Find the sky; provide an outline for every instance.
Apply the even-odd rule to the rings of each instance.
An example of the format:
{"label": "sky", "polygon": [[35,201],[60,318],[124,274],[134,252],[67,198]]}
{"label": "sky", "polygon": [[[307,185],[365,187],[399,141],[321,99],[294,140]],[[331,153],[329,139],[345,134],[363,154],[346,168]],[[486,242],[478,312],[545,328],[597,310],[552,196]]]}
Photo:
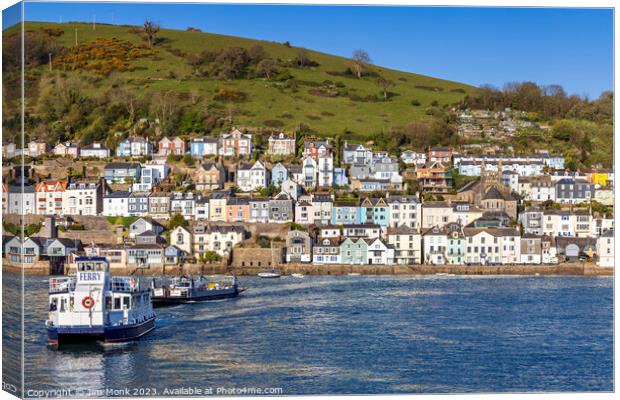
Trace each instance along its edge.
{"label": "sky", "polygon": [[[541,84],[561,84],[568,93],[595,98],[602,92],[613,89],[613,11],[609,9],[436,7],[246,5],[104,3],[67,3],[25,2],[25,21],[91,21],[95,15],[98,22],[140,25],[147,19],[157,22],[164,28],[183,29],[192,26],[208,32],[282,42],[287,41],[294,45],[349,58],[355,49],[361,48],[367,51],[375,64],[394,69],[423,74],[478,86],[487,83],[501,88],[506,82],[531,81]],[[3,29],[18,21],[19,12],[4,12]]]}

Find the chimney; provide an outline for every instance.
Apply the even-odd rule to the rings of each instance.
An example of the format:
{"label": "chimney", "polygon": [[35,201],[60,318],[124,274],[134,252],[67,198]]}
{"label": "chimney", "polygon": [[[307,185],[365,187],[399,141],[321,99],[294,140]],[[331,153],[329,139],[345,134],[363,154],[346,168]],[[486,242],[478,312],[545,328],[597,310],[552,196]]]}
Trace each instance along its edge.
{"label": "chimney", "polygon": [[57,229],[55,217],[51,216],[45,218],[43,222],[43,229],[41,235],[42,237],[51,238],[49,239],[57,238]]}

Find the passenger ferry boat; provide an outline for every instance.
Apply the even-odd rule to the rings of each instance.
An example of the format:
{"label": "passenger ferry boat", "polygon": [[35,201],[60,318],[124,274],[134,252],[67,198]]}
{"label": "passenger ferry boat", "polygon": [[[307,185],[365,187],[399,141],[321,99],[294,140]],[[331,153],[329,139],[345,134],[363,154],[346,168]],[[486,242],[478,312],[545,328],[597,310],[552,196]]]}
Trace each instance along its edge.
{"label": "passenger ferry boat", "polygon": [[154,329],[156,316],[153,310],[151,300],[151,292],[149,288],[140,288],[138,277],[110,277],[108,262],[105,257],[76,257],[77,271],[74,277],[51,278],[49,289],[49,317],[46,323],[48,335],[48,343],[57,347],[63,344],[71,342],[96,341],[107,343],[124,342],[139,338]]}
{"label": "passenger ferry boat", "polygon": [[178,277],[173,277],[171,284],[164,284],[156,285],[154,278],[152,285],[153,294],[152,298],[154,307],[166,305],[196,302],[227,298],[236,297],[245,289],[239,289],[235,276],[200,276],[197,278],[185,275]]}

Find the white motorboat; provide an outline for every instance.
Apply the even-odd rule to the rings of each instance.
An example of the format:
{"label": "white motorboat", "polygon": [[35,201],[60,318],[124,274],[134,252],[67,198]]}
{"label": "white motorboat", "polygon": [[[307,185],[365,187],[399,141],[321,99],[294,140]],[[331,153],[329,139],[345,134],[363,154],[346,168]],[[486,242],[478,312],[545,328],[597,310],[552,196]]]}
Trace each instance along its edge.
{"label": "white motorboat", "polygon": [[262,271],[257,274],[258,277],[263,278],[279,278],[282,276],[280,272],[281,271],[279,271],[275,269],[271,269],[271,270]]}

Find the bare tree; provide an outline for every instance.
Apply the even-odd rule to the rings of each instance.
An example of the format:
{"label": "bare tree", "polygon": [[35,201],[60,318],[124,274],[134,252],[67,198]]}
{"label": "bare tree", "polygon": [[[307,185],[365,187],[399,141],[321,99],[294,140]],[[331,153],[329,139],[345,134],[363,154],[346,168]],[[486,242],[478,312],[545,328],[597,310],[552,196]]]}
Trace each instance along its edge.
{"label": "bare tree", "polygon": [[162,130],[165,134],[170,131],[178,115],[179,109],[179,101],[177,96],[174,91],[170,90],[165,92],[158,92],[153,95],[151,100],[150,109],[151,113],[158,119]]}
{"label": "bare tree", "polygon": [[276,62],[273,60],[268,58],[266,59],[261,60],[257,66],[257,73],[267,78],[267,80],[271,79],[272,76],[276,74],[278,70]]}
{"label": "bare tree", "polygon": [[358,49],[354,51],[352,58],[352,67],[358,79],[360,79],[363,71],[366,66],[371,63],[370,57],[366,51],[362,49]]}
{"label": "bare tree", "polygon": [[393,86],[394,86],[394,82],[388,79],[383,77],[379,77],[376,81],[377,86],[382,90],[384,98],[384,100],[387,100],[388,94],[388,89]]}
{"label": "bare tree", "polygon": [[160,31],[160,26],[152,21],[148,20],[147,19],[144,23],[143,30],[149,46],[150,48],[154,43],[155,38],[156,34]]}

